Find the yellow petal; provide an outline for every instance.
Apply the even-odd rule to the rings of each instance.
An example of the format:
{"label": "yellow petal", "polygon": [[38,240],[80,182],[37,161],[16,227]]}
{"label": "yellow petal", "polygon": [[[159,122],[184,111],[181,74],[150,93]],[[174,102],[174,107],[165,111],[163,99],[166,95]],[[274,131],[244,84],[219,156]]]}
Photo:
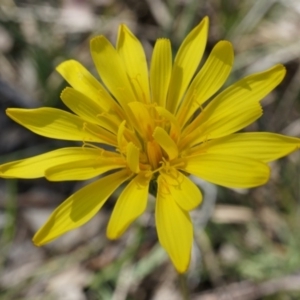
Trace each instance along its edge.
{"label": "yellow petal", "polygon": [[[252,103],[257,103],[261,100],[267,95],[281,82],[285,75],[286,71],[285,67],[282,65],[277,65],[267,70],[259,73],[250,75],[237,82],[229,87],[221,93],[204,109],[203,114],[201,121],[204,122],[210,118],[210,111],[216,111],[213,116],[217,115],[221,116],[228,111],[232,110],[237,106],[241,106],[241,108],[244,108],[243,103],[251,104]],[[245,111],[241,111],[242,114]]]}
{"label": "yellow petal", "polygon": [[142,149],[141,143],[138,137],[135,133],[134,130],[128,129],[126,126],[126,120],[122,120],[124,121],[119,125],[117,136],[118,146],[119,151],[122,153],[126,152],[127,150],[127,146],[128,142],[132,142],[135,145],[140,149]]}
{"label": "yellow petal", "polygon": [[121,58],[116,50],[104,36],[100,36],[92,39],[90,45],[92,57],[97,69],[100,76],[102,80],[111,93],[117,100],[126,111],[126,104],[132,101],[137,101],[136,97],[134,93],[127,75],[125,67],[123,62]]}
{"label": "yellow petal", "polygon": [[131,142],[130,141],[127,145],[127,152],[126,154],[127,164],[130,170],[134,173],[138,173],[140,169],[139,168],[139,149]]}
{"label": "yellow petal", "polygon": [[226,154],[207,154],[205,153],[200,155],[188,157],[185,158],[186,167],[184,167],[184,171],[188,172],[208,181],[222,186],[234,188],[249,188],[265,184],[269,178],[270,173],[270,169],[265,163],[248,158]]}
{"label": "yellow petal", "polygon": [[[190,134],[185,136],[180,143],[180,149],[185,150],[201,142],[229,135],[235,132],[244,128],[259,118],[262,114],[262,109],[259,103],[252,103],[248,104],[244,103],[243,104],[232,108],[231,110],[225,111],[223,115],[219,115],[216,108],[216,111],[210,110],[210,118],[206,123],[202,124]],[[243,109],[240,109],[242,105]],[[240,111],[243,110],[243,113]]]}
{"label": "yellow petal", "polygon": [[158,181],[158,193],[156,203],[155,217],[158,236],[160,242],[162,246],[168,253],[176,269],[180,273],[184,273],[189,267],[193,237],[193,229],[189,214],[180,208],[174,199],[170,195],[165,195],[161,189],[161,181],[159,176]]}
{"label": "yellow petal", "polygon": [[166,109],[164,107],[156,106],[155,105],[155,109],[159,115],[162,119],[162,124],[165,124],[165,127],[170,127],[169,134],[172,139],[176,142],[177,142],[180,136],[181,130],[178,122],[176,117]]}
{"label": "yellow petal", "polygon": [[108,113],[103,111],[100,105],[73,88],[65,88],[61,94],[61,98],[65,105],[71,109],[75,113],[82,118],[88,122],[99,125],[112,132],[117,133],[120,122],[114,115]]}
{"label": "yellow petal", "polygon": [[143,213],[146,208],[147,204],[149,183],[151,176],[150,172],[141,172],[133,179],[129,183],[122,192],[116,203],[107,228],[107,237],[111,239],[115,239],[119,238],[133,221]]}
{"label": "yellow petal", "polygon": [[115,155],[115,157],[99,153],[97,157],[87,159],[83,160],[83,158],[77,161],[69,162],[65,162],[61,164],[48,168],[45,172],[45,176],[48,180],[52,181],[81,180],[86,180],[100,175],[108,171],[121,168],[125,168],[126,166],[124,159]]}
{"label": "yellow petal", "polygon": [[124,63],[125,67],[135,93],[139,101],[146,103],[150,103],[149,83],[148,74],[148,70],[146,58],[144,50],[140,42],[133,34],[126,25],[122,24],[119,28],[117,46],[117,50]]}
{"label": "yellow petal", "polygon": [[191,84],[183,101],[178,113],[179,122],[183,126],[197,109],[199,109],[203,103],[207,100],[221,88],[227,79],[231,71],[234,57],[232,44],[227,41],[219,41],[213,49],[205,63]]}
{"label": "yellow petal", "polygon": [[0,166],[0,177],[9,178],[36,178],[45,176],[45,170],[52,167],[68,162],[75,164],[78,160],[95,160],[100,157],[103,150],[99,149],[95,149],[79,147],[73,147],[71,148],[65,148],[59,149],[24,159],[7,163]]}
{"label": "yellow petal", "polygon": [[120,125],[118,129],[117,138],[118,144],[118,148],[121,153],[125,152],[127,145],[127,141],[124,136],[124,133],[126,124],[126,120],[123,120],[123,121]]}
{"label": "yellow petal", "polygon": [[60,64],[56,69],[67,82],[75,89],[86,96],[91,99],[96,103],[101,106],[104,111],[116,111],[120,112],[120,110],[113,99],[106,90],[96,78],[83,66],[78,62],[74,60],[69,60]]}
{"label": "yellow petal", "polygon": [[207,17],[205,17],[200,24],[193,29],[187,36],[181,45],[175,58],[171,79],[167,101],[167,106],[168,110],[174,113],[194,74],[199,64],[205,49],[207,39],[208,29],[208,24],[209,22]]}
{"label": "yellow petal", "polygon": [[172,58],[171,45],[169,39],[158,39],[155,44],[153,51],[151,62],[150,77],[150,81],[152,97],[152,102],[156,103],[160,106],[165,107],[166,103],[166,99],[168,91],[172,70]]}
{"label": "yellow petal", "polygon": [[63,234],[84,224],[90,220],[100,209],[109,197],[123,182],[129,178],[127,170],[123,170],[107,176],[86,186],[75,193],[62,203],[51,215],[48,220],[38,231],[33,238],[34,245],[41,246],[50,242]]}
{"label": "yellow petal", "polygon": [[269,162],[287,155],[300,148],[300,139],[283,135],[265,132],[254,132],[252,133],[242,133],[234,134],[221,138],[209,141],[202,144],[194,149],[191,150],[191,153],[196,154],[206,153],[223,154],[235,156],[235,155],[240,156],[247,157],[265,162]]}
{"label": "yellow petal", "polygon": [[[184,131],[185,139],[193,139],[193,142],[190,141],[190,145],[194,145],[202,141],[222,137],[231,134],[249,125],[261,116],[261,110],[259,102],[264,97],[278,85],[282,80],[286,72],[284,66],[280,65],[277,65],[265,71],[248,76],[234,84],[225,90],[214,99],[208,105]],[[195,138],[187,137],[193,130]]]}
{"label": "yellow petal", "polygon": [[151,116],[147,106],[144,104],[140,102],[132,102],[128,104],[130,115],[130,119],[136,131],[137,130],[138,131],[140,135],[146,139],[150,140],[152,139],[152,135],[154,128],[154,121],[152,116]]}
{"label": "yellow petal", "polygon": [[186,176],[174,168],[173,168],[167,172],[161,172],[160,178],[160,185],[161,193],[165,194],[165,198],[169,196],[174,199],[181,208],[187,211],[189,211],[197,207],[202,201],[202,195],[198,187]]}
{"label": "yellow petal", "polygon": [[176,144],[174,141],[164,129],[160,127],[156,127],[153,133],[153,137],[155,140],[162,148],[167,154],[169,158],[169,160],[172,160],[178,157],[178,149]]}
{"label": "yellow petal", "polygon": [[163,122],[168,122],[175,126],[176,132],[180,133],[180,128],[176,117],[166,109],[164,107],[156,106],[155,105],[155,110],[158,112],[159,116],[163,118],[164,119]]}
{"label": "yellow petal", "polygon": [[7,115],[16,122],[35,133],[46,137],[65,140],[84,141],[89,141],[108,144],[116,146],[116,138],[113,134],[102,128],[93,124],[85,122],[84,120],[70,113],[58,109],[52,108],[22,109],[17,109],[11,108],[7,110]]}

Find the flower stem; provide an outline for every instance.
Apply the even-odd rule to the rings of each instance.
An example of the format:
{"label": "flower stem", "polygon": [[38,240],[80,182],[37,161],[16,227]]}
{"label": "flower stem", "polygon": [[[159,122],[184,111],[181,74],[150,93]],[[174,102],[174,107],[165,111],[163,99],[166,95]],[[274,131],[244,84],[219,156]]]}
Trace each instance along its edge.
{"label": "flower stem", "polygon": [[179,274],[180,287],[181,291],[182,297],[183,300],[190,300],[188,288],[186,278],[184,274]]}

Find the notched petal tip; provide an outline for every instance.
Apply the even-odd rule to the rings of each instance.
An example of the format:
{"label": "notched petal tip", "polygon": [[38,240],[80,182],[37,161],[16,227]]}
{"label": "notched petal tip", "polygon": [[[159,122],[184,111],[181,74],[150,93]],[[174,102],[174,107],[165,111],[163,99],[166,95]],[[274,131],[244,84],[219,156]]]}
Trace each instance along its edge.
{"label": "notched petal tip", "polygon": [[277,64],[272,67],[274,68],[270,68],[274,70],[272,71],[276,71],[283,74],[284,76],[286,73],[286,67],[282,64]]}
{"label": "notched petal tip", "polygon": [[284,71],[282,72],[286,72],[286,67],[282,64],[277,64],[273,67],[275,68],[279,68],[277,69]]}
{"label": "notched petal tip", "polygon": [[201,20],[200,25],[202,22],[207,26],[209,26],[209,18],[210,17],[206,16]]}
{"label": "notched petal tip", "polygon": [[78,61],[71,59],[69,60],[67,60],[62,62],[58,65],[55,67],[57,68],[55,68],[58,73],[64,72],[62,71],[66,68],[64,67],[71,65],[69,64],[79,63]]}
{"label": "notched petal tip", "polygon": [[[221,51],[226,51],[227,56],[226,54],[227,61],[231,64],[233,63],[234,55],[234,49],[232,43],[226,40],[222,40],[217,43],[216,47],[219,47]],[[221,56],[224,57],[224,56],[225,55]]]}
{"label": "notched petal tip", "polygon": [[[215,60],[216,59],[221,62],[225,65],[229,66],[231,68],[233,64],[234,60],[234,50],[232,45],[229,41],[223,40],[221,41],[220,41],[216,44],[211,53],[211,60]],[[230,68],[229,72],[231,70]]]}
{"label": "notched petal tip", "polygon": [[6,115],[10,116],[10,114],[17,110],[19,110],[19,108],[7,108],[6,111]]}
{"label": "notched petal tip", "polygon": [[35,235],[32,239],[33,244],[37,247],[39,247],[43,246],[43,243],[39,243]]}
{"label": "notched petal tip", "polygon": [[188,264],[183,266],[174,264],[174,267],[179,274],[183,274],[187,272],[189,268],[190,262],[190,260]]}
{"label": "notched petal tip", "polygon": [[137,37],[134,34],[126,24],[122,23],[119,27],[118,33],[117,44],[119,44],[120,39],[124,38],[125,35],[128,35],[132,38],[138,41]]}
{"label": "notched petal tip", "polygon": [[171,43],[170,39],[163,37],[159,37],[161,38],[157,38],[156,41],[157,43],[159,41],[164,42]]}
{"label": "notched petal tip", "polygon": [[273,73],[278,73],[278,83],[277,85],[283,80],[286,74],[286,67],[284,65],[280,64],[277,64],[275,65],[268,70],[266,71],[270,71],[271,75]]}
{"label": "notched petal tip", "polygon": [[17,118],[19,114],[23,112],[23,113],[27,113],[25,112],[33,110],[33,109],[16,108],[7,108],[6,111],[6,115],[14,121],[18,123],[23,126],[25,126],[20,122],[18,122],[18,118]]}
{"label": "notched petal tip", "polygon": [[209,27],[209,17],[207,16],[205,16],[198,24],[194,29],[198,30],[200,33],[203,29],[204,31],[205,29],[206,35],[208,35]]}
{"label": "notched petal tip", "polygon": [[10,117],[9,112],[10,114],[10,110],[13,108],[7,108],[5,111],[6,115],[9,117]]}
{"label": "notched petal tip", "polygon": [[71,87],[67,87],[63,89],[60,94],[60,98],[63,99],[65,95],[69,94],[71,92],[69,91],[73,89]]}
{"label": "notched petal tip", "polygon": [[119,33],[122,33],[120,32],[127,34],[132,34],[132,33],[128,26],[124,23],[123,23],[119,25]]}
{"label": "notched petal tip", "polygon": [[103,45],[103,43],[108,43],[106,42],[110,43],[109,42],[105,36],[103,35],[98,35],[100,36],[93,37],[90,41],[90,46],[91,50],[96,51],[94,52],[99,52]]}
{"label": "notched petal tip", "polygon": [[192,30],[188,35],[186,38],[190,35],[192,34],[192,32],[196,33],[196,35],[201,34],[203,32],[205,32],[206,38],[207,39],[208,32],[209,28],[209,17],[207,16],[205,16]]}

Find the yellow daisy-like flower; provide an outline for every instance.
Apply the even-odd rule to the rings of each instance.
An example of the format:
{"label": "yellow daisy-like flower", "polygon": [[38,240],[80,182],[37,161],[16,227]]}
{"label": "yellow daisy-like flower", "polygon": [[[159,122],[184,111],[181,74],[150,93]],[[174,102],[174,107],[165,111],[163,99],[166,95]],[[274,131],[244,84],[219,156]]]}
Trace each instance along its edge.
{"label": "yellow daisy-like flower", "polygon": [[57,70],[71,86],[62,91],[61,99],[75,114],[52,108],[22,109],[7,109],[7,116],[37,134],[51,138],[84,142],[82,147],[63,148],[29,158],[0,165],[0,176],[7,178],[31,178],[46,177],[49,181],[84,180],[104,175],[72,195],[55,210],[46,223],[35,235],[33,240],[36,245],[40,246],[85,223],[95,215],[114,191],[123,183],[127,182],[114,208],[107,229],[107,238],[114,239],[119,238],[132,222],[145,211],[150,188],[156,192],[155,218],[159,241],[169,255],[178,272],[185,272],[189,265],[194,230],[188,212],[200,204],[202,199],[201,191],[187,176],[191,174],[224,187],[247,188],[262,185],[269,179],[270,171],[267,162],[280,158],[299,148],[300,139],[271,133],[236,133],[263,115],[260,101],[281,82],[285,74],[285,67],[277,65],[263,72],[248,76],[232,85],[216,96],[203,108],[204,104],[219,90],[226,80],[232,68],[234,55],[231,43],[223,40],[216,44],[200,71],[195,74],[205,49],[208,30],[208,18],[204,18],[202,22],[192,30],[184,40],[173,63],[171,45],[169,39],[158,39],[155,44],[149,72],[142,45],[125,25],[120,25],[116,48],[103,36],[92,38],[90,46],[93,60],[105,87],[77,61],[70,60],[58,65]]}

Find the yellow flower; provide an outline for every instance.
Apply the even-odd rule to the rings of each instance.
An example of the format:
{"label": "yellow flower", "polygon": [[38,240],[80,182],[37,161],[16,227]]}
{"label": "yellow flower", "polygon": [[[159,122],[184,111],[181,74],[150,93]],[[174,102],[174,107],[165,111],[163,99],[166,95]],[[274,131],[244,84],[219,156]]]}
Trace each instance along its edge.
{"label": "yellow flower", "polygon": [[54,211],[47,222],[35,235],[33,240],[36,245],[40,246],[85,223],[95,215],[114,191],[123,183],[127,182],[114,208],[107,229],[107,238],[114,239],[119,238],[132,222],[145,211],[150,186],[156,193],[155,218],[159,241],[169,255],[178,272],[185,272],[189,265],[194,230],[188,213],[202,202],[201,192],[187,175],[192,174],[211,182],[226,187],[245,188],[263,185],[269,179],[270,169],[266,163],[286,155],[299,148],[300,139],[271,133],[236,133],[263,115],[260,101],[281,82],[285,74],[285,67],[277,65],[263,72],[251,75],[235,83],[206,103],[224,84],[232,68],[234,56],[232,46],[228,41],[220,41],[213,49],[200,71],[196,73],[206,45],[208,29],[208,18],[204,18],[202,22],[191,31],[183,42],[173,62],[171,46],[169,39],[159,39],[155,42],[149,73],[144,51],[140,42],[125,25],[120,25],[116,48],[102,35],[91,40],[91,52],[94,63],[105,87],[96,79],[77,61],[69,60],[58,66],[57,70],[73,88],[67,87],[61,94],[62,100],[74,114],[53,108],[21,109],[7,109],[7,116],[37,134],[51,138],[83,142],[83,146],[59,149],[29,158],[0,165],[0,176],[6,178],[31,178],[46,177],[49,181],[83,180],[103,175],[69,197]]}

